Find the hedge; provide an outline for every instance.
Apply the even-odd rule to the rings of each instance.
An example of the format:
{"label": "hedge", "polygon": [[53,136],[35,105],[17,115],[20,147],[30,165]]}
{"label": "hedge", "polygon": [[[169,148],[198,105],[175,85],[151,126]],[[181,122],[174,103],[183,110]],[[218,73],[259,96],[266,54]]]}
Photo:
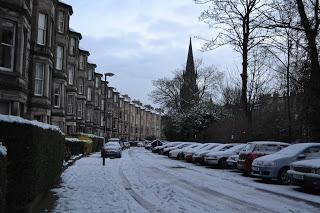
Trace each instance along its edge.
{"label": "hedge", "polygon": [[2,153],[0,153],[0,212],[4,212],[6,204],[5,205],[6,199],[7,181],[7,170],[6,172],[7,166],[6,155],[2,155]]}
{"label": "hedge", "polygon": [[61,132],[48,128],[42,128],[41,125],[33,125],[29,123],[23,123],[7,122],[0,119],[0,131],[1,129],[0,139],[4,144],[8,151],[7,159],[8,163],[7,170],[7,177],[8,183],[6,200],[7,198],[7,206],[6,208],[8,212],[23,212],[30,211],[31,205],[38,197],[51,188],[52,188],[61,175],[65,149],[64,141],[65,142],[64,136]]}

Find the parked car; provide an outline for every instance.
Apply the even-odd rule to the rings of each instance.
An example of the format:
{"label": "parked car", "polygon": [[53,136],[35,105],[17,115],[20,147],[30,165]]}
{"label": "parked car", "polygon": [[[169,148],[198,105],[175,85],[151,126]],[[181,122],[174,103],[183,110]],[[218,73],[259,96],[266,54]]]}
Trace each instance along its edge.
{"label": "parked car", "polygon": [[119,143],[120,142],[109,142],[104,145],[101,151],[101,156],[105,158],[111,157],[110,158],[114,157],[121,158],[121,155],[122,149]]}
{"label": "parked car", "polygon": [[178,145],[182,143],[183,142],[169,142],[171,143],[167,143],[164,145],[159,147],[158,149],[158,151],[159,149],[158,154],[163,154],[163,150],[166,148],[173,147]]}
{"label": "parked car", "polygon": [[109,138],[107,142],[107,143],[112,142],[118,142],[120,145],[122,150],[124,150],[125,149],[124,144],[124,142],[118,138]]}
{"label": "parked car", "polygon": [[169,157],[171,158],[175,158],[180,160],[184,158],[184,152],[195,148],[201,145],[202,144],[190,143],[191,144],[181,149],[176,149],[169,152]]}
{"label": "parked car", "polygon": [[291,178],[293,183],[301,186],[308,189],[313,189],[320,190],[320,159],[313,159],[311,160],[307,160],[299,161],[295,162],[290,165],[290,169],[288,172],[289,177]]}
{"label": "parked car", "polygon": [[290,164],[296,161],[309,159],[320,158],[320,143],[301,143],[299,144],[295,144],[285,148],[278,152],[266,156],[260,157],[254,160],[252,164],[252,173],[253,175],[267,179],[276,179],[280,182],[284,184],[290,183],[290,179],[287,172],[290,168]]}
{"label": "parked car", "polygon": [[247,144],[225,144],[225,146],[219,146],[221,147],[221,151],[213,151],[207,154],[204,160],[207,165],[212,166],[217,166],[220,168],[227,168],[228,166],[227,161],[228,157],[239,153],[244,147]]}
{"label": "parked car", "polygon": [[151,148],[150,148],[152,152],[153,152],[153,151],[155,147],[164,145],[165,143],[159,140],[155,140],[153,141],[152,141],[150,145],[151,145]]}
{"label": "parked car", "polygon": [[194,163],[198,163],[202,165],[204,165],[204,159],[205,155],[212,151],[221,144],[217,143],[211,143],[210,145],[198,151],[194,154],[193,154],[192,158],[192,162]]}
{"label": "parked car", "polygon": [[240,151],[239,158],[237,164],[238,169],[246,174],[250,174],[252,169],[252,163],[254,159],[277,152],[286,147],[290,145],[291,144],[281,142],[267,141],[257,141],[253,142],[250,142],[246,144],[246,145],[241,152]]}
{"label": "parked car", "polygon": [[181,149],[188,146],[189,144],[190,146],[190,143],[184,142],[182,142],[182,143],[175,146],[164,148],[162,154],[165,155],[169,156],[169,152],[173,150],[180,149]]}
{"label": "parked car", "polygon": [[237,162],[239,158],[239,154],[235,154],[237,155],[233,155],[229,156],[227,160],[226,159],[228,167],[228,168],[232,168],[233,169],[237,168]]}
{"label": "parked car", "polygon": [[124,142],[124,146],[126,149],[130,148],[130,143],[128,142]]}
{"label": "parked car", "polygon": [[144,147],[144,143],[142,141],[138,141],[137,143],[137,147]]}
{"label": "parked car", "polygon": [[197,152],[204,149],[210,145],[209,143],[205,143],[207,144],[202,144],[192,149],[184,151],[183,154],[184,159],[188,162],[192,162],[192,156]]}

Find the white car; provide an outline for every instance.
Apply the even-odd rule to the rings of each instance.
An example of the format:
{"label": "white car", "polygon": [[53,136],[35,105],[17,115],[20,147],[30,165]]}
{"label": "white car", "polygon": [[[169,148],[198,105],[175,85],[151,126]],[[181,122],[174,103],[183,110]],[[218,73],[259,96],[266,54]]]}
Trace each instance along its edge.
{"label": "white car", "polygon": [[227,161],[228,168],[233,168],[233,169],[237,168],[237,162],[239,159],[239,154],[235,154],[237,155],[232,155],[229,157],[228,158],[226,161]]}
{"label": "white car", "polygon": [[214,151],[207,154],[204,160],[207,165],[212,166],[217,166],[220,168],[227,168],[228,164],[227,163],[227,159],[231,156],[238,154],[243,149],[246,144],[230,144],[230,146],[229,147],[226,143],[225,145],[227,146],[220,146],[221,151]]}
{"label": "white car", "polygon": [[198,163],[202,164],[206,163],[204,162],[204,158],[206,154],[212,151],[214,151],[215,148],[223,144],[215,143],[211,143],[210,145],[206,147],[195,153],[192,157],[192,162],[194,163]]}
{"label": "white car", "polygon": [[171,158],[182,159],[183,157],[183,152],[187,150],[189,150],[193,148],[197,148],[195,147],[199,146],[199,144],[191,143],[186,146],[186,147],[179,149],[180,148],[172,150],[169,153],[169,157]]}
{"label": "white car", "polygon": [[188,142],[182,142],[182,143],[175,146],[170,147],[166,148],[164,148],[162,154],[169,156],[169,152],[173,150],[180,149],[187,147],[187,146],[191,144]]}
{"label": "white car", "polygon": [[192,156],[197,152],[203,149],[204,149],[210,145],[209,143],[204,143],[206,144],[200,144],[196,147],[191,149],[191,148],[187,150],[183,151],[182,155],[184,159],[188,162],[192,162]]}

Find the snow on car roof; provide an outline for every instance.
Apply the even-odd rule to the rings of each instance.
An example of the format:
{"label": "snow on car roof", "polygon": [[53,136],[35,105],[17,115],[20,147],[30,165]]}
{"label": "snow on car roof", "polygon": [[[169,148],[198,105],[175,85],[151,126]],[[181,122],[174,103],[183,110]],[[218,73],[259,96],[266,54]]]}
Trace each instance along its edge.
{"label": "snow on car roof", "polygon": [[320,168],[320,159],[310,159],[312,160],[308,160],[298,161],[291,164],[292,165],[297,166],[301,166],[315,168]]}
{"label": "snow on car roof", "polygon": [[2,156],[6,156],[7,155],[7,151],[6,147],[2,145],[2,142],[0,142],[0,155]]}
{"label": "snow on car roof", "polygon": [[289,144],[284,142],[270,141],[251,141],[253,142],[249,142],[247,143],[254,144],[263,144],[278,145],[276,144],[281,145],[291,145]]}
{"label": "snow on car roof", "polygon": [[320,146],[320,143],[300,143],[298,144],[294,144],[287,147],[274,154],[287,155],[294,155],[298,154],[303,150],[309,147],[316,146]]}
{"label": "snow on car roof", "polygon": [[1,115],[0,113],[0,121],[7,122],[7,123],[11,123],[26,124],[38,127],[43,129],[52,130],[64,135],[64,134],[60,129],[59,127],[52,125],[36,121],[37,120],[28,120],[17,116],[7,115]]}

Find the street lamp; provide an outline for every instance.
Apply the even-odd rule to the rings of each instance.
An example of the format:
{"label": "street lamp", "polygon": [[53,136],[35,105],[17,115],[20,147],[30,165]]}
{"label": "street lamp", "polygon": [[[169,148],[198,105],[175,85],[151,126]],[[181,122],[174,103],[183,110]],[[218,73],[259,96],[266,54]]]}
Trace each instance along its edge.
{"label": "street lamp", "polygon": [[113,73],[108,72],[104,74],[105,78],[105,85],[104,100],[104,126],[105,124],[104,129],[104,134],[106,138],[107,119],[106,114],[106,107],[107,91],[107,76],[110,77],[114,76],[114,73]]}

